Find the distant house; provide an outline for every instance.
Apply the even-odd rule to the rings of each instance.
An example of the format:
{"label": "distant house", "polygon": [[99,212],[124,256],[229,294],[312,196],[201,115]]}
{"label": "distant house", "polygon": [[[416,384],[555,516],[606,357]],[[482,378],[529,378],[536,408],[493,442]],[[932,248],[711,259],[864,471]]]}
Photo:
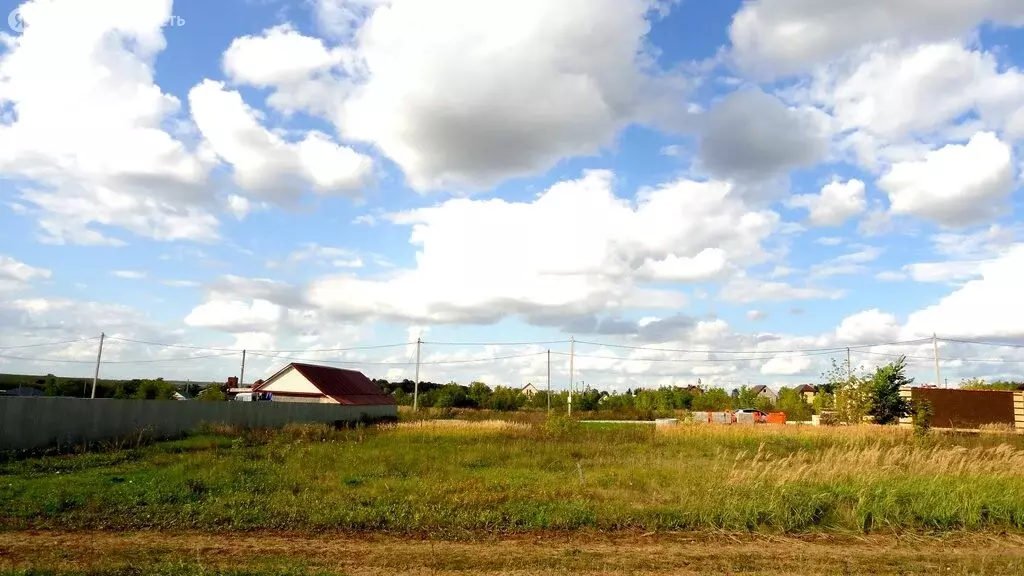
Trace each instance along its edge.
{"label": "distant house", "polygon": [[286,366],[265,380],[252,387],[251,391],[269,395],[272,402],[294,402],[335,404],[357,406],[396,405],[394,397],[383,393],[368,377],[358,371],[301,363],[291,363]]}
{"label": "distant house", "polygon": [[529,383],[520,390],[521,394],[526,396],[531,397],[539,391],[532,383]]}
{"label": "distant house", "polygon": [[777,394],[771,389],[764,385],[755,385],[750,389],[759,397],[764,398],[774,402],[777,400]]}
{"label": "distant house", "polygon": [[182,401],[186,401],[191,399],[180,392],[176,391],[172,394],[172,398],[173,400]]}
{"label": "distant house", "polygon": [[813,403],[819,389],[816,386],[807,384],[796,387],[796,391],[803,396],[804,400],[809,403]]}

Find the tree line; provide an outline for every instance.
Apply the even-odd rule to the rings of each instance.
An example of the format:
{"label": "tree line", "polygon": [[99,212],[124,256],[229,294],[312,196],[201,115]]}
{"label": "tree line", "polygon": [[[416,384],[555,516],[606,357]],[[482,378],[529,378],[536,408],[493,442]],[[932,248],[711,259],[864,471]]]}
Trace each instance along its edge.
{"label": "tree line", "polygon": [[[678,410],[699,411],[719,411],[743,408],[753,408],[765,411],[783,411],[793,420],[809,419],[813,408],[795,388],[783,388],[775,399],[763,396],[751,387],[743,386],[730,392],[722,388],[706,386],[698,379],[695,385],[663,387],[654,389],[636,388],[620,393],[587,388],[572,395],[573,410],[645,415],[667,414]],[[417,404],[421,407],[448,408],[470,408],[509,411],[524,409],[546,409],[549,405],[549,393],[542,389],[530,394],[523,393],[522,389],[499,386],[492,388],[481,381],[468,384],[423,382],[419,383]],[[374,383],[385,393],[394,396],[399,405],[412,406],[415,383],[409,378],[397,383],[378,378]],[[568,391],[551,391],[550,403],[551,409],[566,410],[568,403]]]}
{"label": "tree line", "polygon": [[[227,400],[226,385],[217,385],[194,383],[175,383],[159,378],[151,379],[103,380],[97,381],[95,397],[100,398],[167,400],[173,399],[175,391],[189,398],[212,400]],[[40,391],[44,396],[88,398],[92,396],[92,378],[68,378],[48,374],[44,376],[0,375],[0,390],[13,390],[26,387]]]}

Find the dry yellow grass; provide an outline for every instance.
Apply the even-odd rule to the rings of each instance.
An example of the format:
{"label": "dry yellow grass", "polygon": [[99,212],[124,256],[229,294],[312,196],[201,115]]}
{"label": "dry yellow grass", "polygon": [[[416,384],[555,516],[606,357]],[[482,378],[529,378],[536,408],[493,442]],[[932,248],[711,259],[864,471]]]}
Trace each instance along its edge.
{"label": "dry yellow grass", "polygon": [[9,463],[1,470],[6,476],[0,487],[0,525],[7,528],[148,529],[342,530],[460,535],[477,533],[591,529],[612,531],[741,530],[771,532],[1024,530],[1024,437],[1013,434],[969,434],[936,432],[923,437],[896,427],[865,426],[835,427],[683,425],[673,428],[621,424],[581,426],[558,418],[541,425],[484,419],[419,421],[347,431],[324,427],[295,427],[238,438],[200,437],[119,453],[83,455]]}
{"label": "dry yellow grass", "polygon": [[889,446],[875,444],[860,448],[835,447],[815,452],[802,451],[781,457],[774,457],[759,449],[751,456],[743,452],[736,455],[729,476],[730,483],[744,484],[753,482],[774,484],[799,483],[810,481],[834,482],[855,477],[862,481],[867,480],[912,476],[925,477],[986,477],[991,479],[1015,477],[1024,477],[1024,452],[1005,444],[989,448],[980,447],[938,446],[927,448],[910,445]]}
{"label": "dry yellow grass", "polygon": [[508,432],[528,432],[533,428],[532,424],[502,420],[466,421],[458,420],[423,420],[417,421],[383,424],[379,426],[380,431],[391,432],[416,432],[429,433],[434,432],[453,433]]}

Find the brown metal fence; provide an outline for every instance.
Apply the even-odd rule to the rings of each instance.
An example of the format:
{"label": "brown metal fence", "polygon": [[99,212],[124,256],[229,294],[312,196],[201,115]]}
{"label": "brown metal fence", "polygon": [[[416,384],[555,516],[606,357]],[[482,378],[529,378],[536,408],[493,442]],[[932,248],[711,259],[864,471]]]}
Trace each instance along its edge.
{"label": "brown metal fence", "polygon": [[932,425],[938,428],[950,428],[973,429],[986,424],[1007,424],[1011,426],[1015,425],[1014,402],[1014,392],[1008,391],[971,390],[930,388],[913,388],[910,395],[914,401],[927,400],[932,406]]}

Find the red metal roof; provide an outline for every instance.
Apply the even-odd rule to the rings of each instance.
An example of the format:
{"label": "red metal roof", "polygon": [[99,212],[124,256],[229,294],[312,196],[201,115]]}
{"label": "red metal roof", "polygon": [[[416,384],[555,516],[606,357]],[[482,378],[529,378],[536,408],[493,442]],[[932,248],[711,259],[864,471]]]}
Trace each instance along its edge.
{"label": "red metal roof", "polygon": [[391,405],[396,404],[394,397],[383,393],[368,377],[358,371],[300,363],[291,363],[269,378],[256,389],[264,386],[272,381],[290,367],[294,367],[305,378],[325,395],[344,405]]}

